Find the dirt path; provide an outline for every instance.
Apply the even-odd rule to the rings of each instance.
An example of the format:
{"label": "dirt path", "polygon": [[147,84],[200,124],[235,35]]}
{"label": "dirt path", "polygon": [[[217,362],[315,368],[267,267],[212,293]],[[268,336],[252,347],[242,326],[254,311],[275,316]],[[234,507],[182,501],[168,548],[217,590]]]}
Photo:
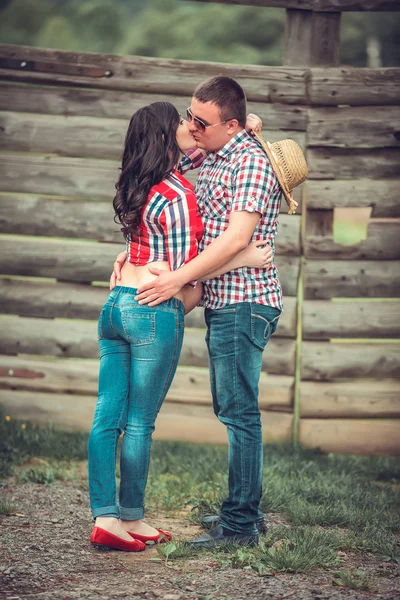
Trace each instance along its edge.
{"label": "dirt path", "polygon": [[[271,577],[260,577],[252,571],[244,569],[220,568],[211,556],[204,555],[185,561],[176,561],[167,566],[159,557],[155,549],[150,547],[144,553],[136,554],[97,551],[92,549],[88,541],[92,523],[88,507],[87,493],[80,488],[79,482],[63,481],[47,486],[32,484],[19,484],[10,478],[1,489],[1,498],[17,506],[16,515],[0,518],[1,535],[0,542],[0,598],[9,600],[26,599],[85,599],[107,600],[122,598],[133,600],[152,599],[173,600],[210,600],[275,599],[312,600],[363,599],[368,598],[394,600],[400,599],[400,574],[396,565],[380,562],[371,555],[348,555],[342,568],[351,570],[362,566],[375,581],[376,587],[372,592],[358,591],[333,585],[333,570],[319,570],[307,575],[277,574]],[[199,528],[178,518],[170,518],[161,515],[151,518],[151,523],[171,530],[178,539],[191,539],[199,533]]]}

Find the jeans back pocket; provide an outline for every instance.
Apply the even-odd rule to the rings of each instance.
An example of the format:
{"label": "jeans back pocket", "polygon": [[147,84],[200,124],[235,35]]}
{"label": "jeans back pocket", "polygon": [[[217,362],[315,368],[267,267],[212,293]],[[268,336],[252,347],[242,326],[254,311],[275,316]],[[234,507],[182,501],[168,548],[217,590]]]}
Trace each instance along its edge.
{"label": "jeans back pocket", "polygon": [[253,304],[252,308],[251,321],[251,334],[253,342],[263,350],[270,338],[275,332],[277,328],[279,319],[281,312],[280,310],[273,307],[259,305],[255,308]]}
{"label": "jeans back pocket", "polygon": [[135,309],[121,311],[121,321],[125,339],[130,343],[138,345],[150,344],[155,340],[156,332],[156,327],[155,312],[144,312],[143,309],[139,309],[135,308]]}

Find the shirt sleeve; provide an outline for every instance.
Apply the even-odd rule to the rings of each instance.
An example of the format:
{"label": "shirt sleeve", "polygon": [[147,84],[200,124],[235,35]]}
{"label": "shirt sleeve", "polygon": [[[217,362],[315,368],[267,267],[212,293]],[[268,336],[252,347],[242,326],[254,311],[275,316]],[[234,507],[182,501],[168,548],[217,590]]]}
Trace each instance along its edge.
{"label": "shirt sleeve", "polygon": [[181,174],[183,174],[189,170],[196,169],[201,165],[205,158],[205,155],[199,148],[195,147],[186,152],[186,153],[181,160],[178,169]]}
{"label": "shirt sleeve", "polygon": [[[203,226],[201,218],[197,210],[197,205],[195,196],[193,192],[188,192],[188,194],[181,194],[171,201],[166,205],[160,218],[164,233],[168,263],[171,271],[176,270],[194,258],[198,252],[198,244],[202,236]],[[195,286],[197,282],[194,281],[189,284]]]}
{"label": "shirt sleeve", "polygon": [[268,204],[271,195],[275,189],[277,182],[273,169],[272,169],[266,156],[254,154],[256,155],[248,155],[242,160],[235,173],[233,184],[233,190],[232,211],[237,211],[258,212],[265,215]]}

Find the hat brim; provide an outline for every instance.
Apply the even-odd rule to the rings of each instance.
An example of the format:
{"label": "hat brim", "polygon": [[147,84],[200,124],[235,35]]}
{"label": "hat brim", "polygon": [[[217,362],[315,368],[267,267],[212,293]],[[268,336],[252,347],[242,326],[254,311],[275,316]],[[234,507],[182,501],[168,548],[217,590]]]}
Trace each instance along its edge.
{"label": "hat brim", "polygon": [[281,188],[283,194],[289,207],[289,214],[294,214],[295,211],[298,205],[298,203],[294,200],[292,191],[288,187],[284,176],[281,170],[280,166],[273,153],[268,142],[265,141],[260,135],[256,133],[255,136],[259,142],[262,146],[269,160],[277,178]]}

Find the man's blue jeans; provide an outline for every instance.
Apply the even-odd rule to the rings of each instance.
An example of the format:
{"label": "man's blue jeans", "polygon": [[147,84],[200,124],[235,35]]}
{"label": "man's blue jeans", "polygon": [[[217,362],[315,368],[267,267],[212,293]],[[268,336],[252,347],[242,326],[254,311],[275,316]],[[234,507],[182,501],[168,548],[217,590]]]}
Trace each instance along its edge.
{"label": "man's blue jeans", "polygon": [[234,304],[230,304],[220,309],[206,309],[205,317],[208,330],[206,337],[210,362],[210,377],[214,411],[219,420],[227,426],[229,447],[229,496],[222,504],[221,523],[225,528],[238,533],[258,534],[255,522],[263,517],[259,507],[262,491],[263,455],[261,418],[258,403],[258,387],[262,363],[262,353],[270,337],[276,330],[281,310],[269,306],[251,303],[241,302]]}
{"label": "man's blue jeans", "polygon": [[[155,420],[175,374],[182,345],[184,330],[184,305],[180,300],[173,298],[154,307],[141,306],[133,299],[137,292],[135,288],[117,286],[110,294],[100,314],[98,325],[100,364],[97,404],[89,440],[89,483],[90,501],[93,517],[111,516],[127,520],[136,520],[144,518],[144,497],[148,473],[152,436]],[[116,456],[118,439],[123,431],[123,436],[120,465],[121,476],[118,505],[116,485]]]}

